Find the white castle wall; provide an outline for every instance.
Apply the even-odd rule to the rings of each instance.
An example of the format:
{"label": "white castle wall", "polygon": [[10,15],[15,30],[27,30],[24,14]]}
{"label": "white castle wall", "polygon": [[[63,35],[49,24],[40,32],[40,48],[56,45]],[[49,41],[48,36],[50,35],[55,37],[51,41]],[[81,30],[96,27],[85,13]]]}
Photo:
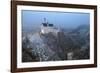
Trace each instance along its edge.
{"label": "white castle wall", "polygon": [[42,34],[46,34],[51,32],[56,35],[57,35],[57,34],[59,31],[59,29],[55,29],[54,27],[47,27],[41,26],[41,32]]}

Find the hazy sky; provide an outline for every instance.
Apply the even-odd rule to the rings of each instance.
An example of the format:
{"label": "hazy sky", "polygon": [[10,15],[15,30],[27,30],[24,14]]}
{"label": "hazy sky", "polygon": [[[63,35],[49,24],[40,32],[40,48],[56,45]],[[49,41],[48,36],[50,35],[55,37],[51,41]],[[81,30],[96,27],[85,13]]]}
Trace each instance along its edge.
{"label": "hazy sky", "polygon": [[63,28],[63,27],[66,28],[74,28],[80,25],[85,25],[83,24],[88,25],[89,25],[90,21],[90,14],[88,13],[78,13],[72,12],[74,13],[69,12],[71,13],[63,12],[53,12],[39,11],[34,11],[26,10],[22,10],[22,25],[23,29],[30,28],[28,29],[32,29],[35,28],[40,27],[41,24],[44,20],[45,17],[49,23],[52,23],[56,26]]}

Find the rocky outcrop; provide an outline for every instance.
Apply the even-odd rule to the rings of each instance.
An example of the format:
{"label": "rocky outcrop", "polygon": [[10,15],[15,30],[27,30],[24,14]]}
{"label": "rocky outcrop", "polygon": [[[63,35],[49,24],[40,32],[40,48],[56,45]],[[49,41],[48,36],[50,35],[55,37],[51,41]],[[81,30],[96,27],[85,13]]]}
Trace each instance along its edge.
{"label": "rocky outcrop", "polygon": [[25,62],[32,62],[36,61],[34,62],[41,61],[54,61],[67,60],[71,60],[75,59],[73,60],[85,59],[89,59],[89,53],[90,49],[89,45],[90,47],[89,42],[90,44],[89,40],[90,41],[89,37],[89,33],[88,29],[84,27],[83,29],[83,26],[81,30],[81,26],[79,29],[77,28],[78,29],[67,33],[67,31],[62,31],[57,34],[57,36],[55,36],[52,32],[45,34],[41,34],[40,32],[34,33],[28,33],[23,36],[22,45],[22,61]]}

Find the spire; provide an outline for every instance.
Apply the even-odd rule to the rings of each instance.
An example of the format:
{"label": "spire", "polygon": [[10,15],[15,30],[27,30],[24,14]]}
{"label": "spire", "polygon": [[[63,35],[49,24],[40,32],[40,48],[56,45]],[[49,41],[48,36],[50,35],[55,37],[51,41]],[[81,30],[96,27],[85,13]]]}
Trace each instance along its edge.
{"label": "spire", "polygon": [[44,18],[44,20],[42,24],[43,26],[47,27],[48,25],[46,18]]}
{"label": "spire", "polygon": [[46,23],[47,22],[45,17],[44,19],[44,23]]}

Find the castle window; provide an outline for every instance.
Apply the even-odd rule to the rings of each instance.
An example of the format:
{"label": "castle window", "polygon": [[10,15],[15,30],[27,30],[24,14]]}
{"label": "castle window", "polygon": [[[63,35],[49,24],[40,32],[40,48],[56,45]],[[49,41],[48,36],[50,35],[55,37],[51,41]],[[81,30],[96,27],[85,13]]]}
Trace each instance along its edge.
{"label": "castle window", "polygon": [[47,23],[43,23],[42,22],[43,26],[47,27]]}
{"label": "castle window", "polygon": [[50,27],[53,27],[53,24],[49,24]]}

